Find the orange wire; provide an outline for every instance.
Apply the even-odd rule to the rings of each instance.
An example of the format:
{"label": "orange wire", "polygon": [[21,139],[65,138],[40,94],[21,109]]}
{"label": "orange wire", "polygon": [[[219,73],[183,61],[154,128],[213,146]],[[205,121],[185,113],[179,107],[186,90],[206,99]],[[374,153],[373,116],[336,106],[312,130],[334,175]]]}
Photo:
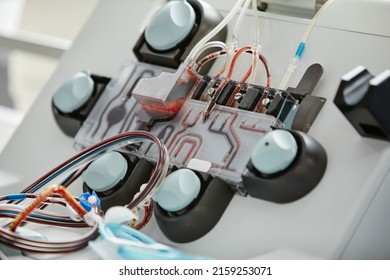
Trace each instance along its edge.
{"label": "orange wire", "polygon": [[[235,54],[232,60],[226,79],[227,82],[224,84],[222,85],[221,83],[222,89],[223,89],[230,79],[233,73],[236,62],[239,56],[243,53],[251,49],[252,48],[248,46],[246,47],[240,48]],[[252,65],[251,65],[244,76],[237,85],[234,91],[230,97],[227,103],[228,106],[231,106],[233,104],[234,100],[234,96],[238,91],[241,85],[247,80],[250,75],[252,71]]]}
{"label": "orange wire", "polygon": [[237,60],[238,58],[242,53],[247,51],[251,49],[251,47],[247,46],[239,49],[235,54],[233,58],[228,72],[227,77],[228,78],[230,79],[233,73],[234,68]]}
{"label": "orange wire", "polygon": [[87,212],[73,197],[67,190],[64,186],[59,185],[49,188],[44,191],[30,204],[20,213],[14,219],[9,228],[10,231],[14,232],[19,225],[26,219],[28,215],[30,215],[33,210],[37,208],[40,204],[48,199],[48,197],[56,193],[63,197],[68,204],[80,215],[83,217]]}

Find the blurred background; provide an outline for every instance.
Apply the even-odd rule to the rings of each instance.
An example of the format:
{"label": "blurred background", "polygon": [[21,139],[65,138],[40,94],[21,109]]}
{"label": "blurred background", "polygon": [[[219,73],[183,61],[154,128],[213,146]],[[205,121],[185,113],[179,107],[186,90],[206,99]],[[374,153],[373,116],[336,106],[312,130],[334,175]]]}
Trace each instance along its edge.
{"label": "blurred background", "polygon": [[92,12],[99,0],[0,0],[0,153],[44,86],[54,71],[63,52],[71,46],[72,42]]}

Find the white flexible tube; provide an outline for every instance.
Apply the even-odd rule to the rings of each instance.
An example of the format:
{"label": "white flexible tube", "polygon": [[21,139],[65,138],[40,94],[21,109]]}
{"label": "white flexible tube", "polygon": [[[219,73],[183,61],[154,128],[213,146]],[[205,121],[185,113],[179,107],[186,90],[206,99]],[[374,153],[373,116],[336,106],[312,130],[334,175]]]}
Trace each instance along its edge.
{"label": "white flexible tube", "polygon": [[219,24],[204,37],[197,43],[190,53],[186,59],[186,63],[191,63],[194,59],[194,54],[198,53],[199,51],[203,46],[207,42],[211,39],[219,32],[230,22],[237,12],[242,6],[245,0],[238,0],[231,10]]}
{"label": "white flexible tube", "polygon": [[[232,60],[238,45],[238,36],[242,21],[244,17],[245,13],[249,8],[250,3],[257,0],[246,0],[242,7],[236,22],[233,32],[231,36],[231,41],[228,45],[228,51],[226,57],[226,61],[225,72],[227,73],[229,71]],[[253,68],[253,62],[252,64],[252,73],[254,73],[255,72]],[[255,10],[253,14],[254,16],[255,14]],[[255,52],[253,52],[253,55],[255,55]],[[221,74],[223,75],[226,73]],[[257,6],[256,9],[257,11]]]}
{"label": "white flexible tube", "polygon": [[211,41],[206,43],[195,53],[194,51],[193,58],[193,62],[195,62],[202,53],[204,51],[209,48],[217,47],[222,49],[226,51],[227,53],[228,48],[226,44],[224,42],[218,41]]}
{"label": "white flexible tube", "polygon": [[234,30],[231,37],[232,37],[232,42],[233,44],[237,44],[238,38],[239,28],[240,30],[241,25],[245,12],[248,8],[250,3],[252,0],[246,0],[244,4],[241,8],[241,10],[235,25]]}
{"label": "white flexible tube", "polygon": [[252,0],[252,9],[254,21],[255,31],[255,40],[254,44],[256,47],[260,46],[260,33],[259,24],[257,8],[257,0]]}
{"label": "white flexible tube", "polygon": [[287,69],[281,83],[280,82],[279,89],[282,90],[283,90],[287,89],[287,85],[294,71],[298,68],[299,62],[299,58],[295,57],[290,59]]}
{"label": "white flexible tube", "polygon": [[252,66],[251,74],[249,79],[249,83],[254,84],[257,70],[257,62],[258,58],[257,58],[259,53],[257,49],[253,49],[252,57],[252,61],[251,68]]}
{"label": "white flexible tube", "polygon": [[302,42],[306,43],[314,27],[317,23],[320,17],[325,11],[334,1],[335,0],[328,0],[318,11],[312,19],[309,25],[306,29],[301,41]]}
{"label": "white flexible tube", "polygon": [[311,34],[313,29],[321,16],[327,9],[335,0],[328,0],[320,9],[315,15],[310,22],[303,35],[301,40],[297,51],[294,57],[290,59],[289,64],[286,71],[281,83],[279,86],[279,89],[284,90],[287,88],[287,85],[294,71],[298,68],[299,64],[299,61],[305,47],[306,43],[308,40]]}
{"label": "white flexible tube", "polygon": [[261,50],[260,39],[260,33],[258,16],[257,9],[257,0],[252,0],[252,8],[253,18],[254,22],[253,22],[255,30],[255,34],[254,41],[252,48],[253,59],[252,60],[252,70],[251,75],[249,81],[249,83],[253,84],[254,83],[257,71],[257,65],[258,55]]}

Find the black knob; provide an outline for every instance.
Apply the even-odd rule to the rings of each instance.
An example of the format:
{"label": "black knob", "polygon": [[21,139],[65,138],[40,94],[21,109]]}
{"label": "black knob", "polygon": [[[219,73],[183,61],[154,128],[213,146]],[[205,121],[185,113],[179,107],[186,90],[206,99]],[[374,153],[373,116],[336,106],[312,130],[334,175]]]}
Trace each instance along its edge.
{"label": "black knob", "polygon": [[65,80],[55,92],[52,99],[52,109],[55,120],[62,131],[67,135],[72,137],[75,136],[95,104],[103,92],[110,79],[108,78],[90,74],[87,72],[78,72]]}
{"label": "black knob", "polygon": [[[170,240],[174,242],[181,243],[191,242],[200,238],[209,232],[218,222],[222,216],[225,210],[228,206],[234,194],[229,185],[219,178],[212,178],[208,180],[204,180],[200,175],[201,189],[196,198],[194,199],[196,183],[190,188],[191,203],[187,203],[187,201],[188,196],[181,196],[186,202],[186,203],[173,203],[168,205],[169,211],[166,210],[167,206],[163,206],[159,205],[159,199],[155,205],[154,212],[158,226],[165,236]],[[175,207],[179,205],[181,207]],[[169,206],[174,206],[174,208]]]}
{"label": "black knob", "polygon": [[[242,177],[244,186],[247,190],[250,196],[261,199],[278,203],[285,203],[294,201],[304,196],[316,187],[325,173],[327,162],[327,156],[325,150],[319,142],[309,135],[300,131],[288,130],[294,138],[297,145],[297,152],[293,160],[288,159],[288,165],[283,165],[284,169],[272,170],[277,172],[265,173],[255,167],[250,159],[248,163],[248,172]],[[290,152],[285,155],[290,156]]]}

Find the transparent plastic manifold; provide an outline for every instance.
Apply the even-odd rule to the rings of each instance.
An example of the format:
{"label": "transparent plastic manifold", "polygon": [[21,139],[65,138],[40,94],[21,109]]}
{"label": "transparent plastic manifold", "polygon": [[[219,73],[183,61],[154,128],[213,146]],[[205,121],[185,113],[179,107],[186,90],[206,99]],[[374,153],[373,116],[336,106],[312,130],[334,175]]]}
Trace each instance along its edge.
{"label": "transparent plastic manifold", "polygon": [[[203,121],[202,117],[205,105],[205,102],[188,99],[184,103],[178,114],[171,120],[164,122],[158,122],[151,128],[150,132],[158,136],[166,144],[170,157],[171,164],[181,167],[188,167],[223,179],[235,185],[239,185],[241,181],[241,175],[246,172],[246,166],[249,160],[253,147],[264,134],[270,131],[272,126],[276,125],[276,119],[272,116],[237,109],[220,105],[216,105],[207,121]],[[149,145],[142,145],[137,152],[138,155],[153,158],[156,152],[153,146]]]}
{"label": "transparent plastic manifold", "polygon": [[[191,99],[191,93],[203,77],[197,74],[183,64],[176,70],[135,62],[125,62],[117,75],[113,77],[92,111],[75,137],[75,144],[78,149],[82,149],[109,137],[126,131],[137,130],[147,130],[161,139],[167,147],[170,157],[170,164],[179,167],[186,167],[221,178],[239,189],[241,188],[241,177],[248,172],[247,167],[253,148],[259,139],[275,127],[282,127],[286,125],[276,117],[262,113],[243,110],[236,108],[216,104],[207,120],[202,118],[207,102]],[[145,143],[134,147],[130,152],[136,156],[154,161],[156,155],[155,146]],[[288,96],[284,99],[290,103],[294,101],[293,96]],[[299,104],[291,108],[292,118]],[[174,103],[175,110],[170,109]]]}
{"label": "transparent plastic manifold", "polygon": [[158,76],[163,72],[173,72],[173,69],[151,65],[139,62],[126,61],[122,65],[118,72],[114,75],[80,129],[75,137],[75,149],[80,150],[110,137],[124,132],[138,129],[139,105],[137,101],[132,96],[132,92],[142,78]]}

